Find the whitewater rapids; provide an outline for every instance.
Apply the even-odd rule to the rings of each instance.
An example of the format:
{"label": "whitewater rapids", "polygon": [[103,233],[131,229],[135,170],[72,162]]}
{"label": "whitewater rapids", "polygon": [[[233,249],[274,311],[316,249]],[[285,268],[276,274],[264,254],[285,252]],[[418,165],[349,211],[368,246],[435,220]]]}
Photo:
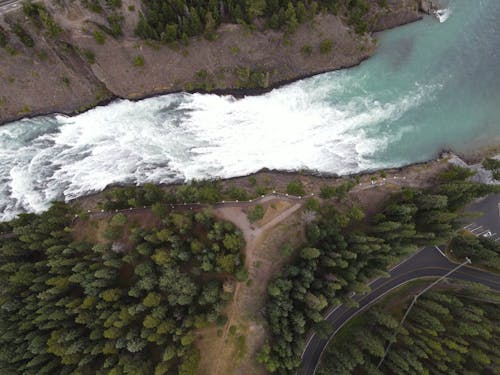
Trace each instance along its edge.
{"label": "whitewater rapids", "polygon": [[41,212],[54,200],[69,200],[101,190],[111,184],[167,183],[207,178],[225,178],[249,174],[263,168],[286,170],[306,169],[341,174],[402,165],[431,158],[444,148],[463,149],[464,145],[479,144],[496,140],[500,134],[500,67],[498,54],[500,43],[500,0],[482,0],[477,4],[467,0],[455,0],[444,24],[429,16],[421,22],[383,33],[377,55],[356,68],[324,74],[297,82],[260,96],[251,96],[238,100],[230,96],[191,94],[171,94],[134,102],[121,100],[73,117],[54,115],[16,121],[0,128],[0,220],[7,220],[22,212]]}

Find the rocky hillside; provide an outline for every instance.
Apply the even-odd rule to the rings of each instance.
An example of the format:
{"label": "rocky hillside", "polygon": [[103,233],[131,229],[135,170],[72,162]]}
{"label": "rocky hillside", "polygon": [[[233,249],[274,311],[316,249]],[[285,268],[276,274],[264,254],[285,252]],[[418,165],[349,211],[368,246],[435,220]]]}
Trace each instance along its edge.
{"label": "rocky hillside", "polygon": [[[117,8],[103,6],[97,12],[89,6],[97,2],[70,0],[42,0],[43,7],[27,13],[20,9],[0,14],[0,116],[0,124],[25,116],[54,112],[72,113],[84,110],[115,97],[135,99],[156,94],[185,90],[194,91],[266,89],[275,85],[314,74],[355,65],[374,54],[377,40],[370,34],[357,35],[344,18],[330,14],[321,14],[303,24],[291,35],[260,27],[258,19],[252,27],[236,24],[223,24],[217,31],[215,40],[208,40],[202,36],[166,45],[140,39],[134,33],[142,5],[141,0],[123,0]],[[421,0],[370,0],[371,8],[367,16],[371,31],[377,31],[414,21],[421,17],[419,10],[423,9]],[[114,31],[112,27],[116,19],[121,25],[120,33]]]}

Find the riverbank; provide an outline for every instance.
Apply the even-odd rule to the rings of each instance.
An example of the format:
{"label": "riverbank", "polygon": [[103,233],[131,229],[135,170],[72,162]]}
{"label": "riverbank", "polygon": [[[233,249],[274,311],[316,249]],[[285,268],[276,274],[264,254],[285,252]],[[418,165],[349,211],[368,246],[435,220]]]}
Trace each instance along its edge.
{"label": "riverbank", "polygon": [[[375,53],[377,42],[375,35],[357,35],[343,18],[332,15],[320,15],[302,26],[292,35],[272,30],[253,30],[241,25],[227,24],[219,28],[216,40],[209,41],[201,37],[191,39],[188,45],[161,45],[138,39],[133,35],[139,12],[125,11],[126,6],[140,9],[140,1],[128,1],[123,4],[124,24],[122,37],[115,39],[107,36],[102,44],[97,43],[94,37],[96,26],[105,22],[105,16],[88,11],[78,3],[62,6],[43,1],[64,31],[58,39],[49,38],[32,24],[20,11],[7,14],[0,19],[0,25],[6,30],[17,22],[21,23],[33,38],[35,46],[31,48],[24,46],[14,34],[10,35],[11,54],[5,49],[0,49],[0,58],[3,62],[0,78],[0,92],[10,94],[0,96],[0,124],[23,118],[53,113],[76,114],[119,98],[135,100],[157,95],[182,91],[193,92],[208,92],[238,96],[259,94],[293,81],[334,70],[356,66]],[[418,9],[426,10],[421,0],[408,0],[401,2],[388,2],[388,8],[382,8],[373,0],[371,13],[371,31],[379,31],[419,20],[422,16]]]}
{"label": "riverbank", "polygon": [[[440,156],[432,160],[396,168],[369,171],[357,174],[342,176],[303,170],[299,171],[287,171],[263,169],[248,175],[216,180],[220,185],[221,190],[227,191],[235,188],[243,190],[251,197],[257,197],[264,193],[276,192],[286,194],[290,183],[299,182],[306,193],[320,196],[322,187],[328,186],[336,187],[349,182],[354,183],[354,189],[356,197],[368,213],[375,212],[378,207],[372,206],[371,202],[383,201],[379,195],[387,195],[391,191],[405,186],[419,189],[423,189],[436,185],[438,176],[441,172],[452,165],[468,165],[458,156],[448,152],[443,152]],[[103,201],[108,192],[117,187],[136,186],[124,184],[117,184],[108,187],[102,191],[77,198],[71,201],[79,206],[83,210],[89,210],[94,211],[99,209],[99,202]],[[157,184],[166,191],[173,191],[190,182],[180,182],[169,184]]]}
{"label": "riverbank", "polygon": [[[480,163],[486,158],[500,159],[500,145],[476,150],[473,155],[459,154],[449,150],[443,150],[433,159],[397,167],[369,170],[353,174],[341,175],[304,169],[298,170],[280,170],[265,168],[250,174],[222,179],[218,178],[211,180],[220,182],[224,189],[235,187],[243,189],[254,195],[258,195],[256,189],[259,185],[267,191],[274,190],[285,193],[290,182],[300,180],[308,193],[319,194],[321,185],[337,185],[351,180],[360,183],[369,183],[376,186],[387,181],[402,181],[414,187],[425,188],[433,185],[436,181],[428,176],[436,176],[444,167],[455,165],[470,169],[478,174],[480,178],[473,178],[476,182],[491,184],[500,184],[500,181],[492,181],[490,173],[486,173],[489,177],[484,177],[486,172]],[[77,203],[85,209],[96,209],[98,201],[102,200],[105,194],[110,190],[117,187],[138,186],[133,184],[113,184],[100,191],[69,201]],[[168,190],[191,183],[190,180],[164,184],[154,184]],[[423,171],[431,171],[423,174]]]}

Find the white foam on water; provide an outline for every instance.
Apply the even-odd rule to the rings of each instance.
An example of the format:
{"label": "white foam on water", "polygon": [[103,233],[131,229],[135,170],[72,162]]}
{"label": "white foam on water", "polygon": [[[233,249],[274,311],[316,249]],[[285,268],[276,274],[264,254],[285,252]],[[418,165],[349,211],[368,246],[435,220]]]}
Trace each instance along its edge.
{"label": "white foam on water", "polygon": [[451,9],[449,8],[445,8],[447,9],[440,9],[435,11],[435,14],[441,24],[447,21],[451,14]]}
{"label": "white foam on water", "polygon": [[441,24],[447,21],[451,15],[453,11],[454,3],[453,1],[450,1],[445,8],[434,10],[434,14]]}
{"label": "white foam on water", "polygon": [[[58,199],[68,200],[104,189],[108,185],[118,183],[142,184],[146,182],[164,183],[185,180],[220,177],[225,178],[248,174],[265,167],[284,170],[297,170],[303,168],[343,174],[379,167],[372,155],[388,146],[395,134],[374,134],[372,127],[385,122],[390,123],[410,109],[419,105],[433,87],[417,87],[415,91],[392,102],[383,103],[368,95],[339,100],[344,90],[354,84],[349,76],[341,71],[325,77],[302,81],[260,96],[255,96],[237,100],[230,96],[191,94],[174,94],[133,102],[121,100],[74,117],[60,115],[16,122],[0,128],[0,211],[0,219],[9,219],[20,212],[38,212],[47,208],[51,201]],[[338,98],[337,103],[332,104],[332,98]]]}

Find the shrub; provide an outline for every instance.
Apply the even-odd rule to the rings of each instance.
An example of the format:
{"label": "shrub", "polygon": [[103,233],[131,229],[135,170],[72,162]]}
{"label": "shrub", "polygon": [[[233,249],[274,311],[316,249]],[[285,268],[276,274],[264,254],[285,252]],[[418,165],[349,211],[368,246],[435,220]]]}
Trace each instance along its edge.
{"label": "shrub", "polygon": [[5,48],[6,52],[10,54],[9,55],[13,56],[17,54],[18,52],[15,48],[9,45],[8,44]]}
{"label": "shrub", "polygon": [[265,211],[262,205],[256,205],[256,206],[250,209],[249,210],[247,214],[248,220],[252,223],[257,222],[255,221],[261,220],[264,216]]}
{"label": "shrub", "polygon": [[265,195],[269,192],[269,188],[262,186],[257,186],[256,189],[256,194],[259,196]]}
{"label": "shrub", "polygon": [[320,189],[320,197],[323,199],[328,199],[332,198],[335,194],[336,190],[335,187],[327,185],[323,185]]}
{"label": "shrub", "polygon": [[0,47],[5,48],[7,46],[8,40],[8,36],[4,29],[0,27]]}
{"label": "shrub", "polygon": [[306,209],[312,211],[319,211],[320,209],[320,203],[317,199],[313,198],[308,198],[310,199],[307,199],[305,206]]}
{"label": "shrub", "polygon": [[245,282],[248,278],[248,273],[247,269],[243,267],[244,268],[240,268],[237,272],[236,270],[235,276],[238,282]]}
{"label": "shrub", "polygon": [[139,55],[137,55],[134,59],[134,63],[132,64],[136,67],[143,67],[145,63],[143,56]]}
{"label": "shrub", "polygon": [[369,4],[364,0],[356,0],[355,8],[350,10],[349,17],[349,24],[353,26],[356,33],[361,34],[365,34],[368,30],[368,23],[365,19],[365,16],[368,12],[370,8]]}
{"label": "shrub", "polygon": [[23,2],[22,7],[23,13],[27,16],[31,18],[35,18],[38,17],[39,11],[42,5],[33,3],[30,1],[25,1],[27,2]]}
{"label": "shrub", "polygon": [[216,324],[219,326],[223,326],[227,323],[228,319],[226,315],[219,315],[216,320]]}
{"label": "shrub", "polygon": [[47,30],[50,37],[55,38],[60,35],[60,34],[63,30],[62,29],[56,22],[50,14],[44,9],[40,10],[40,17],[41,21]]}
{"label": "shrub", "polygon": [[305,193],[303,185],[300,181],[296,180],[291,182],[287,185],[287,193],[291,195],[299,196],[303,196]]}
{"label": "shrub", "polygon": [[463,181],[467,179],[469,177],[474,175],[476,173],[468,169],[457,166],[451,166],[450,168],[440,174],[440,178],[442,182]]}
{"label": "shrub", "polygon": [[38,51],[37,54],[38,58],[42,61],[43,61],[47,60],[48,56],[47,52],[46,51],[46,50],[41,49],[43,50]]}
{"label": "shrub", "polygon": [[350,184],[348,183],[345,183],[341,184],[335,188],[335,195],[338,199],[342,199],[346,197],[347,195],[347,194],[351,188]]}
{"label": "shrub", "polygon": [[101,13],[102,12],[102,8],[98,0],[82,0],[82,4],[88,9],[93,12],[97,13]]}
{"label": "shrub", "polygon": [[288,242],[284,244],[280,247],[280,252],[285,256],[289,256],[293,254],[294,250],[294,249],[291,243]]}
{"label": "shrub", "polygon": [[236,73],[238,76],[238,84],[239,88],[264,88],[268,87],[269,81],[269,72],[259,69],[255,70],[251,70],[248,66],[242,66],[244,67],[239,67],[235,69]]}
{"label": "shrub", "polygon": [[122,4],[122,0],[106,0],[106,4],[111,7],[114,8],[121,8]]}
{"label": "shrub", "polygon": [[25,105],[21,110],[20,114],[26,114],[30,112],[31,110],[31,108],[27,105]]}
{"label": "shrub", "polygon": [[208,72],[204,69],[197,71],[196,74],[197,79],[202,80],[204,80],[208,78]]}
{"label": "shrub", "polygon": [[27,16],[33,20],[36,26],[40,28],[42,27],[46,28],[50,37],[54,38],[58,36],[62,32],[62,28],[57,24],[53,18],[48,12],[45,7],[41,4],[28,1],[23,3],[23,11]]}
{"label": "shrub", "polygon": [[127,216],[122,213],[121,213],[114,215],[110,222],[110,225],[115,226],[122,226],[126,224],[127,220]]}
{"label": "shrub", "polygon": [[211,41],[215,40],[216,36],[216,32],[215,31],[217,27],[216,21],[215,20],[211,12],[209,10],[206,14],[205,19],[206,17],[204,34],[206,39]]}
{"label": "shrub", "polygon": [[301,52],[305,55],[310,56],[312,53],[312,47],[309,45],[305,45],[301,48]]}
{"label": "shrub", "polygon": [[246,191],[244,189],[233,186],[231,186],[227,191],[226,193],[229,197],[230,199],[244,201],[248,200],[248,195]]}
{"label": "shrub", "polygon": [[328,39],[324,39],[320,44],[320,52],[323,54],[330,53],[332,50],[333,44],[332,40]]}
{"label": "shrub", "polygon": [[27,31],[23,29],[21,25],[18,23],[16,23],[13,28],[13,32],[18,36],[21,41],[25,46],[30,48],[34,47],[34,41]]}
{"label": "shrub", "polygon": [[119,226],[113,226],[109,225],[105,230],[103,234],[104,238],[108,240],[114,241],[120,239],[122,235],[123,231],[123,227]]}
{"label": "shrub", "polygon": [[122,28],[123,16],[121,16],[117,14],[113,14],[109,16],[106,18],[111,29],[110,30],[110,34],[114,37],[116,38],[122,35],[123,35]]}
{"label": "shrub", "polygon": [[93,33],[94,38],[98,44],[99,44],[103,45],[105,42],[105,37],[104,33],[98,30],[94,30]]}
{"label": "shrub", "polygon": [[486,158],[483,162],[482,164],[485,169],[490,170],[496,170],[500,169],[500,160],[498,160],[490,158]]}
{"label": "shrub", "polygon": [[165,30],[165,31],[161,33],[161,41],[169,43],[173,42],[178,39],[178,26],[176,25],[166,25]]}
{"label": "shrub", "polygon": [[88,49],[84,49],[83,52],[83,54],[87,60],[90,64],[94,64],[95,62],[95,55],[92,50]]}

